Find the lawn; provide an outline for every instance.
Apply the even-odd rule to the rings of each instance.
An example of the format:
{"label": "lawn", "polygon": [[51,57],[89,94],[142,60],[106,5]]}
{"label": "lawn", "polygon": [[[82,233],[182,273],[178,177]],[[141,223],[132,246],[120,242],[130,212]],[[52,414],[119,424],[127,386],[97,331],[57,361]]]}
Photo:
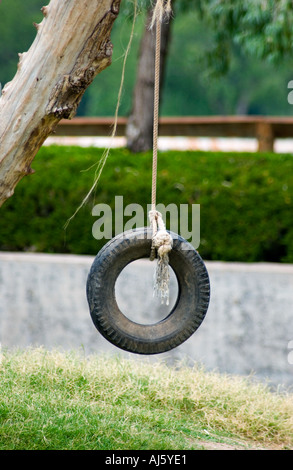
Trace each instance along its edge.
{"label": "lawn", "polygon": [[94,356],[84,357],[74,352],[48,351],[41,349],[28,349],[24,351],[5,351],[1,353],[0,382],[0,450],[143,450],[242,449],[293,449],[293,395],[272,392],[262,384],[252,383],[246,378],[207,372],[196,366],[192,368],[183,365],[171,367],[159,362],[128,360],[117,357]]}

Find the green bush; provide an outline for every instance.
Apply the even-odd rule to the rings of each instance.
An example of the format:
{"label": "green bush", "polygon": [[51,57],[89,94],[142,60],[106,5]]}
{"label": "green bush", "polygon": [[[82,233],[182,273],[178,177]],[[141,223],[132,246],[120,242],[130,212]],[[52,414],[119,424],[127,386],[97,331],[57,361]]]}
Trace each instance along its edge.
{"label": "green bush", "polygon": [[[292,155],[236,153],[183,152],[169,151],[159,153],[157,202],[165,204],[201,204],[201,242],[198,249],[203,258],[211,260],[293,262],[293,213],[292,209],[293,183],[293,159]],[[57,253],[95,254],[107,240],[95,240],[92,234],[92,227],[97,217],[92,216],[92,209],[95,204],[104,203],[114,208],[115,196],[123,196],[124,207],[131,203],[141,204],[145,212],[145,224],[147,224],[147,206],[151,201],[151,177],[152,153],[132,154],[127,149],[115,149],[111,151],[95,193],[73,219],[64,231],[64,225],[73,214],[93,184],[95,167],[102,155],[102,149],[52,146],[41,148],[33,164],[36,173],[24,179],[17,185],[14,196],[1,207],[0,246],[1,251],[31,251]],[[125,217],[124,222],[131,218]]]}

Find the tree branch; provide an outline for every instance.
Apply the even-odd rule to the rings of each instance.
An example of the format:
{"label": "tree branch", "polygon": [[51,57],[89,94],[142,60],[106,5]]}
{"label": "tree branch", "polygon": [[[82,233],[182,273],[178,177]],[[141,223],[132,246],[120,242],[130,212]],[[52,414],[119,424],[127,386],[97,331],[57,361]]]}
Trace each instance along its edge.
{"label": "tree branch", "polygon": [[0,207],[14,192],[14,188],[22,177],[33,172],[30,165],[42,144],[53,131],[62,117],[69,119],[74,116],[85,90],[92,82],[95,76],[111,64],[112,46],[110,35],[113,24],[119,12],[121,0],[51,0],[50,4],[42,9],[44,17],[40,24],[35,24],[37,31],[36,37],[28,52],[19,55],[18,70],[13,80],[4,87],[0,101]]}

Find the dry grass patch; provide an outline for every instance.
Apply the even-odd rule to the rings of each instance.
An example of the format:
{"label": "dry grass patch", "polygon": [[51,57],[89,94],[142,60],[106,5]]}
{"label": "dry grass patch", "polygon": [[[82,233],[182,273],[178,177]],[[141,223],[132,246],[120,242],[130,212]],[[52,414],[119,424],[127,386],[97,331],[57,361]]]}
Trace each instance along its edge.
{"label": "dry grass patch", "polygon": [[248,379],[207,372],[197,367],[191,368],[182,366],[170,367],[163,364],[98,356],[82,357],[78,354],[33,349],[20,352],[3,352],[0,371],[0,449],[170,449],[199,449],[217,446],[231,447],[293,449],[293,395],[273,393],[264,385],[251,383]]}

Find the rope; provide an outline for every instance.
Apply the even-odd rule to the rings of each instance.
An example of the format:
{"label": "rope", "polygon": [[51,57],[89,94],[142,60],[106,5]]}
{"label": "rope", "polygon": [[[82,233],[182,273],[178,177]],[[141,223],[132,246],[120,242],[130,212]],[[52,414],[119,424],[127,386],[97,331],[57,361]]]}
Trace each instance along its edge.
{"label": "rope", "polygon": [[155,72],[154,95],[154,111],[153,134],[153,156],[152,179],[152,210],[155,210],[156,206],[156,192],[157,170],[158,141],[159,114],[160,84],[160,67],[161,45],[161,24],[165,15],[168,19],[171,14],[171,0],[157,0],[156,4],[154,8],[150,28],[152,29],[156,23],[156,36],[155,59]]}
{"label": "rope", "polygon": [[152,229],[152,243],[150,259],[154,261],[157,250],[158,258],[155,275],[154,294],[161,298],[162,303],[169,304],[169,282],[170,278],[169,269],[169,253],[172,248],[173,241],[171,235],[167,232],[162,218],[162,214],[156,210],[156,197],[157,175],[158,143],[159,111],[160,74],[161,33],[161,24],[165,15],[169,17],[171,13],[171,0],[157,0],[156,4],[153,11],[153,15],[150,27],[151,28],[156,24],[155,71],[154,100],[153,144],[152,184],[151,201],[151,205],[152,209],[149,213],[149,217]]}
{"label": "rope", "polygon": [[155,74],[154,97],[154,111],[153,134],[153,157],[152,180],[152,210],[155,210],[156,204],[156,191],[157,169],[158,143],[158,137],[159,115],[159,103],[160,81],[160,61],[161,39],[161,25],[160,21],[156,21],[156,38],[155,61]]}

